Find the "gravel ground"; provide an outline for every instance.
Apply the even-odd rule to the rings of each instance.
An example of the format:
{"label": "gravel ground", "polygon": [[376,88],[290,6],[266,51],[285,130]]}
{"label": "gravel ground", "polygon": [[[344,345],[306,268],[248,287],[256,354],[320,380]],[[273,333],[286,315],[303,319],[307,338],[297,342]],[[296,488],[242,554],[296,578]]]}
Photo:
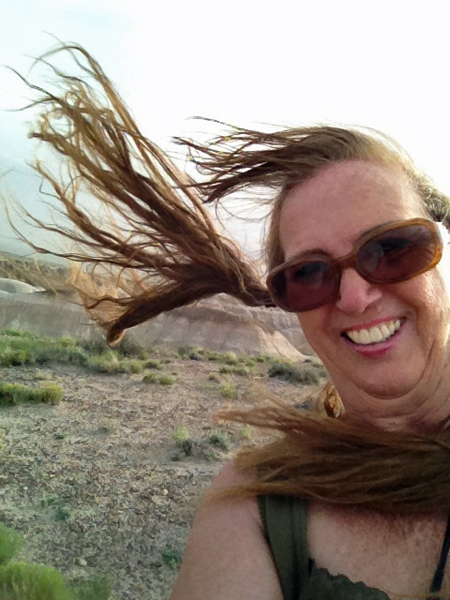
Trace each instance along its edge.
{"label": "gravel ground", "polygon": [[[239,406],[257,382],[294,401],[305,394],[304,390],[289,384],[266,379],[267,365],[258,365],[256,377],[218,375],[222,382],[232,377],[238,388],[238,399],[226,400],[220,395],[220,382],[208,380],[210,374],[219,370],[220,364],[185,360],[171,353],[171,362],[165,365],[165,371],[178,374],[178,382],[170,386],[142,383],[142,375],[94,375],[81,368],[55,364],[46,368],[15,367],[2,369],[0,379],[34,385],[47,378],[58,382],[65,390],[65,400],[57,406],[27,405],[0,408],[2,439],[0,479],[0,521],[22,533],[26,539],[21,558],[29,561],[49,564],[61,570],[70,577],[85,578],[99,573],[108,575],[113,584],[112,600],[161,600],[167,598],[176,576],[178,558],[182,553],[199,499],[212,478],[241,443],[257,443],[260,438],[256,432],[247,440],[248,432],[236,425],[221,425],[228,448],[220,446],[220,438],[213,443],[209,437],[218,427],[213,418],[218,409],[229,403]],[[184,453],[172,438],[179,423],[185,424],[192,442]]]}

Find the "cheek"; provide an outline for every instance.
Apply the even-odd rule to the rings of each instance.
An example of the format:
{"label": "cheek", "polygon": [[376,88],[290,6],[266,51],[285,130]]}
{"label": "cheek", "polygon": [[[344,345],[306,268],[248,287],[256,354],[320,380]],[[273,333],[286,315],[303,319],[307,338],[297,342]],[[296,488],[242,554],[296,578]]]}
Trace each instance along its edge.
{"label": "cheek", "polygon": [[445,278],[441,270],[435,269],[429,272],[398,285],[395,292],[395,296],[407,307],[414,311],[416,324],[419,336],[426,336],[429,341],[441,333],[446,334],[450,319],[449,285],[450,281]]}
{"label": "cheek", "polygon": [[326,329],[327,318],[325,310],[320,308],[315,310],[297,314],[298,319],[303,332],[308,342],[314,350],[316,350],[324,345],[329,338],[329,335],[325,335],[327,328]]}
{"label": "cheek", "polygon": [[434,312],[438,320],[438,328],[444,331],[449,326],[450,320],[450,280],[441,273],[440,276],[435,279],[433,288],[430,294],[429,303],[434,306]]}

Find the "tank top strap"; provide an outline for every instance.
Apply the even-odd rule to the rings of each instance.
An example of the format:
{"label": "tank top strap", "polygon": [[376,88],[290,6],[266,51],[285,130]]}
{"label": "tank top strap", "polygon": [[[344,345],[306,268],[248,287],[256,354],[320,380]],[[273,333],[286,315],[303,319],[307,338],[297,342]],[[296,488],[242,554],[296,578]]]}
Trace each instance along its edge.
{"label": "tank top strap", "polygon": [[441,590],[450,547],[450,513],[447,521],[447,525],[442,547],[440,557],[432,582],[430,589],[430,593],[434,595],[428,597],[433,599],[438,600],[438,598],[435,594]]}
{"label": "tank top strap", "polygon": [[266,539],[272,552],[273,557],[278,573],[283,594],[284,600],[298,600],[302,588],[306,583],[310,575],[312,563],[309,556],[307,538],[307,501],[299,498],[273,495],[259,495],[258,504]]}

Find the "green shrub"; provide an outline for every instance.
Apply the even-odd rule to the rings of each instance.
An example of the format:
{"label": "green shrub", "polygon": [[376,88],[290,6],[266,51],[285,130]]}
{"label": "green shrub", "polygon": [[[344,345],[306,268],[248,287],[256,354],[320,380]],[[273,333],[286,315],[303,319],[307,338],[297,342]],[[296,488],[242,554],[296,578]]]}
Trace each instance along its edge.
{"label": "green shrub", "polygon": [[21,535],[13,530],[4,525],[5,524],[0,523],[0,566],[10,561],[20,550],[23,544],[23,539]]}
{"label": "green shrub", "polygon": [[61,572],[48,566],[31,564],[20,562],[12,562],[0,567],[0,596],[2,600],[75,600],[76,598],[72,590],[70,590]]}
{"label": "green shrub", "polygon": [[49,362],[71,363],[83,366],[87,365],[88,356],[84,348],[74,339],[70,337],[64,337],[55,339],[37,336],[28,332],[21,332],[21,335],[11,335],[11,329],[0,333],[0,365],[14,366],[16,364],[43,364]]}
{"label": "green shrub", "polygon": [[34,387],[28,387],[24,385],[0,382],[0,405],[13,405],[26,402],[57,404],[63,399],[64,394],[64,390],[56,384],[48,383],[42,386]]}
{"label": "green shrub", "polygon": [[10,337],[17,337],[31,339],[38,339],[39,337],[38,335],[26,330],[7,329],[5,330],[0,331],[0,335]]}
{"label": "green shrub", "polygon": [[33,388],[27,388],[26,386],[19,384],[6,383],[0,382],[0,405],[14,405],[20,402],[25,402],[29,400],[30,390]]}
{"label": "green shrub", "polygon": [[21,562],[10,562],[18,553],[22,545],[22,536],[13,530],[0,523],[0,600],[107,600],[111,594],[111,587],[104,578],[76,583],[71,583],[64,578],[63,574],[52,567]]}
{"label": "green shrub", "polygon": [[247,425],[243,425],[245,426],[240,427],[238,434],[240,439],[243,440],[250,440],[252,437],[252,430],[251,426]]}
{"label": "green shrub", "polygon": [[221,450],[228,451],[230,445],[230,441],[228,436],[226,432],[223,432],[219,430],[214,432],[210,435],[208,439],[209,443],[215,446],[220,448]]}
{"label": "green shrub", "polygon": [[148,357],[148,353],[137,343],[132,340],[129,336],[125,336],[121,341],[115,348],[120,355],[127,358],[135,358],[140,360],[144,360]]}
{"label": "green shrub", "polygon": [[222,365],[219,370],[219,373],[224,374],[235,374],[241,376],[248,376],[251,372],[251,371],[248,367],[242,366],[238,366]]}
{"label": "green shrub", "polygon": [[55,519],[58,521],[66,521],[70,519],[72,515],[71,511],[66,507],[59,504],[56,508],[55,515]]}
{"label": "green shrub", "polygon": [[158,378],[155,373],[148,373],[143,377],[142,382],[147,384],[152,383],[156,383],[158,382]]}
{"label": "green shrub", "polygon": [[236,365],[240,362],[238,358],[234,352],[228,352],[224,354],[223,355],[221,360],[226,364],[229,365]]}
{"label": "green shrub", "polygon": [[106,339],[102,338],[91,340],[81,340],[79,344],[88,354],[93,355],[98,354],[102,354],[107,351],[111,350],[110,346],[107,344]]}
{"label": "green shrub", "polygon": [[172,436],[173,441],[178,444],[179,444],[191,438],[188,428],[183,422],[181,422],[177,424],[175,431]]}
{"label": "green shrub", "polygon": [[112,363],[107,357],[103,356],[91,356],[88,361],[89,370],[95,373],[116,374],[119,372],[118,367],[118,363]]}
{"label": "green shrub", "polygon": [[175,384],[177,380],[176,377],[170,375],[164,374],[158,378],[158,383],[161,385],[171,385]]}
{"label": "green shrub", "polygon": [[185,440],[184,440],[177,444],[182,451],[186,456],[191,456],[193,453],[196,446],[196,441],[190,438]]}
{"label": "green shrub", "polygon": [[88,363],[89,369],[95,372],[107,374],[131,373],[135,374],[139,374],[143,372],[146,365],[146,361],[134,358],[126,358],[122,357],[116,352],[112,350],[108,350],[98,355],[93,355],[88,357]]}
{"label": "green shrub", "polygon": [[123,361],[120,360],[117,354],[111,350],[110,350],[98,355],[90,356],[88,359],[88,366],[90,370],[96,372],[100,373],[113,374],[122,373],[126,371],[123,365]]}
{"label": "green shrub", "polygon": [[157,370],[161,370],[162,368],[160,361],[155,359],[150,359],[145,362],[145,368],[153,369]]}
{"label": "green shrub", "polygon": [[304,362],[304,367],[308,368],[310,367],[315,370],[319,377],[327,377],[328,375],[327,371],[322,363],[316,360],[306,358]]}
{"label": "green shrub", "polygon": [[8,367],[13,366],[17,366],[26,364],[30,362],[29,356],[26,350],[7,348],[1,352],[0,357],[0,366]]}
{"label": "green shrub", "polygon": [[177,569],[181,563],[182,559],[181,553],[177,550],[168,547],[163,549],[162,554],[162,560],[167,566],[173,570]]}
{"label": "green shrub", "polygon": [[178,353],[181,357],[185,358],[188,357],[189,353],[196,349],[192,346],[188,345],[184,345],[178,348]]}
{"label": "green shrub", "polygon": [[241,367],[235,367],[232,369],[232,373],[237,375],[240,376],[248,376],[251,374],[251,370],[249,367],[243,366]]}
{"label": "green shrub", "polygon": [[221,386],[220,391],[221,396],[225,398],[233,398],[231,399],[237,398],[237,392],[236,385],[232,382],[228,382],[228,383]]}
{"label": "green shrub", "polygon": [[[175,431],[172,436],[173,440],[179,449],[183,452],[185,456],[190,456],[193,454],[196,444],[195,440],[191,437],[190,433],[186,425],[182,422],[177,424]],[[179,460],[180,456],[176,454],[176,459]]]}
{"label": "green shrub", "polygon": [[36,388],[33,388],[34,392],[32,401],[56,405],[62,401],[64,397],[64,389],[60,386],[56,384],[52,383],[48,383],[44,385]]}
{"label": "green shrub", "polygon": [[128,359],[123,362],[123,366],[126,370],[126,372],[135,374],[139,374],[143,372],[145,364],[143,360],[137,359]]}
{"label": "green shrub", "polygon": [[79,348],[64,347],[51,344],[52,345],[40,347],[38,346],[33,349],[30,349],[31,361],[38,364],[44,364],[50,362],[56,362],[73,364],[83,366],[88,366],[89,358],[85,351]]}
{"label": "green shrub", "polygon": [[73,587],[76,600],[107,600],[111,594],[111,587],[106,579],[101,578],[97,580],[91,580],[87,582],[83,582]]}
{"label": "green shrub", "polygon": [[178,352],[181,357],[192,360],[203,360],[204,351],[197,347],[187,345],[179,348]]}
{"label": "green shrub", "polygon": [[62,347],[67,348],[74,348],[78,346],[79,345],[77,340],[71,337],[67,336],[63,336],[63,337],[58,338],[54,341]]}
{"label": "green shrub", "polygon": [[262,355],[258,355],[253,358],[259,363],[263,363],[268,362],[267,359],[267,357]]}
{"label": "green shrub", "polygon": [[270,365],[268,372],[269,377],[273,378],[274,377],[293,383],[298,383],[308,385],[317,385],[320,381],[320,371],[309,364],[299,366],[286,362],[277,361]]}
{"label": "green shrub", "polygon": [[53,505],[57,504],[59,501],[58,496],[53,494],[54,495],[49,496],[45,496],[40,500],[41,507],[46,508]]}

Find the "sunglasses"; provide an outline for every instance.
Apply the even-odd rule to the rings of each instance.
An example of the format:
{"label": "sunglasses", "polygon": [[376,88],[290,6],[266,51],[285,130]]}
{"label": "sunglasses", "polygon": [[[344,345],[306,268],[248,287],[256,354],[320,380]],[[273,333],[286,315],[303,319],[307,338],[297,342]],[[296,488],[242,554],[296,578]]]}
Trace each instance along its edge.
{"label": "sunglasses", "polygon": [[342,271],[346,268],[355,269],[362,278],[371,283],[378,284],[387,284],[405,281],[433,268],[441,260],[444,244],[437,224],[427,219],[417,218],[406,221],[392,222],[372,229],[361,238],[351,253],[337,260],[321,252],[295,257],[270,271],[267,281],[267,286],[274,302],[284,310],[292,312],[301,312],[315,309],[337,298],[339,294]]}

